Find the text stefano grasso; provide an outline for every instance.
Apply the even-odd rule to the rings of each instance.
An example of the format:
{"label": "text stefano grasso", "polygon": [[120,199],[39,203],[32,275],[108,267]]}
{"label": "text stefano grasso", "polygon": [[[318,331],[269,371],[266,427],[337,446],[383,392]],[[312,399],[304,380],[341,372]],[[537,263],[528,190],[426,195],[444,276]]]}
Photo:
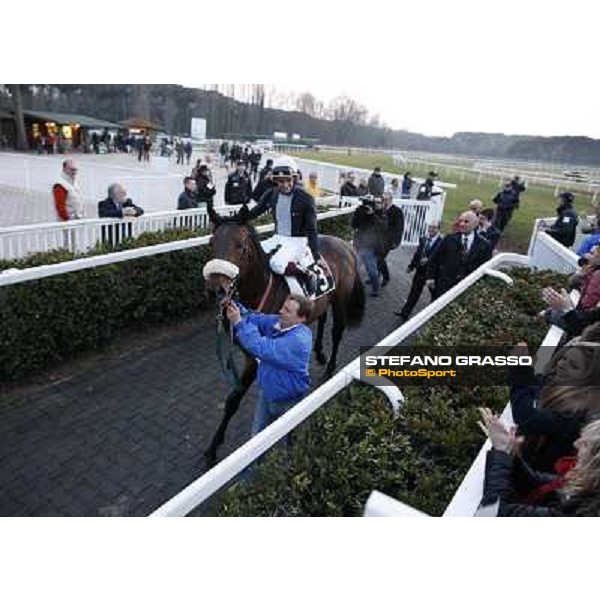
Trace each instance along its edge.
{"label": "text stefano grasso", "polygon": [[529,356],[491,356],[487,355],[483,356],[479,355],[437,356],[386,356],[366,356],[365,363],[368,367],[391,366],[418,366],[422,367],[431,366],[533,366],[533,359]]}
{"label": "text stefano grasso", "polygon": [[361,348],[361,379],[373,385],[381,386],[398,385],[406,386],[415,385],[439,386],[450,385],[476,386],[481,384],[505,386],[509,384],[509,375],[512,369],[532,369],[535,360],[526,352],[503,346],[473,347],[436,347],[408,346],[386,347]]}

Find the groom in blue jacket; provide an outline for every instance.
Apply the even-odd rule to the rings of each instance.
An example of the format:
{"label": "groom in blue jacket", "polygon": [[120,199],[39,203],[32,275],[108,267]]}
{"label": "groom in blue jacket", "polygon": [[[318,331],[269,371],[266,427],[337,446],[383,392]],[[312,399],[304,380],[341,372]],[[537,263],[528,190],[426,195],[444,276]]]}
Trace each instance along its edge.
{"label": "groom in blue jacket", "polygon": [[233,327],[240,345],[251,355],[259,361],[258,373],[259,397],[255,411],[252,428],[253,436],[273,422],[301,400],[311,388],[309,365],[312,348],[312,332],[307,325],[312,305],[306,297],[291,294],[286,300],[277,316],[250,312],[242,306],[230,303],[227,308],[227,316]]}

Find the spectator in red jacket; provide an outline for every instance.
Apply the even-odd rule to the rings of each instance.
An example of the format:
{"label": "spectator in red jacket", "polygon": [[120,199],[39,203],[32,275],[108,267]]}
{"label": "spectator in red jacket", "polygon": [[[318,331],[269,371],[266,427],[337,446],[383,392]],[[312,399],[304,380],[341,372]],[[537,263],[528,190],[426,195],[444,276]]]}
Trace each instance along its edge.
{"label": "spectator in red jacket", "polygon": [[582,279],[581,292],[581,297],[579,307],[584,310],[589,310],[595,308],[600,301],[600,256],[594,256],[584,268],[584,274]]}

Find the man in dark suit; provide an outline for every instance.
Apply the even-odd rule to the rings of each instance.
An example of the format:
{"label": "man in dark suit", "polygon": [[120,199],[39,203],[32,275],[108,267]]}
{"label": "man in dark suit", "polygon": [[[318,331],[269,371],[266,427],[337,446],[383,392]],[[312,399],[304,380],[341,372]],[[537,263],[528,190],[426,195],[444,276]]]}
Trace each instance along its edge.
{"label": "man in dark suit", "polygon": [[434,300],[442,295],[492,257],[492,248],[489,242],[475,232],[478,225],[478,219],[474,212],[469,211],[464,213],[459,217],[458,224],[459,231],[445,237],[438,249],[428,262],[427,283],[428,287],[433,288],[432,295]]}
{"label": "man in dark suit", "polygon": [[560,194],[560,203],[557,209],[557,213],[558,217],[553,225],[545,230],[545,232],[569,249],[574,243],[576,238],[578,222],[578,216],[573,207],[575,197],[573,193],[567,191]]}
{"label": "man in dark suit", "polygon": [[108,196],[105,200],[98,202],[98,214],[99,218],[111,218],[138,217],[144,214],[144,210],[140,207],[134,204],[131,199],[127,197],[126,189],[121,184],[115,183],[108,187]]}
{"label": "man in dark suit", "polygon": [[429,261],[439,247],[443,239],[440,233],[440,228],[439,223],[431,223],[428,228],[428,235],[421,237],[416,251],[407,269],[407,273],[415,272],[409,294],[403,307],[394,313],[404,321],[408,320],[414,308],[420,297],[426,282]]}
{"label": "man in dark suit", "polygon": [[225,204],[230,205],[241,205],[246,204],[251,200],[252,194],[252,187],[250,179],[246,171],[246,163],[240,160],[237,163],[236,171],[230,174],[226,183],[224,193]]}
{"label": "man in dark suit", "polygon": [[494,210],[490,208],[485,208],[479,214],[479,226],[478,233],[490,243],[494,250],[501,236],[500,230],[496,228],[493,223],[495,217]]}
{"label": "man in dark suit", "polygon": [[[126,189],[120,184],[116,183],[109,186],[108,191],[108,196],[105,200],[98,202],[98,214],[99,218],[120,219],[126,217],[139,217],[144,214],[144,210],[140,207],[134,204],[132,200],[127,197]],[[132,223],[129,219],[122,223],[113,223],[101,226],[101,235],[102,243],[114,246],[118,244],[124,239],[132,236]]]}
{"label": "man in dark suit", "polygon": [[347,176],[340,190],[340,197],[355,197],[359,195],[357,187],[355,184],[355,177],[354,173],[350,172]]}
{"label": "man in dark suit", "polygon": [[511,182],[507,182],[504,187],[504,189],[495,196],[492,201],[497,205],[496,216],[494,224],[502,233],[512,218],[514,211],[519,208],[519,196],[515,190]]}

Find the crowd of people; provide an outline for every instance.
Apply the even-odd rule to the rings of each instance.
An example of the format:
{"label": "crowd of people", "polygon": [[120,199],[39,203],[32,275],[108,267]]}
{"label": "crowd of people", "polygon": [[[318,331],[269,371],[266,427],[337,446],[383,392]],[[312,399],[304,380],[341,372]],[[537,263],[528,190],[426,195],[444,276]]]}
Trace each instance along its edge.
{"label": "crowd of people", "polygon": [[241,163],[245,164],[249,176],[256,181],[258,177],[258,171],[262,158],[262,152],[260,148],[247,144],[243,145],[237,142],[233,142],[223,141],[219,147],[219,163],[221,167],[225,167],[229,163],[232,169]]}
{"label": "crowd of people", "polygon": [[[598,393],[600,382],[600,317],[598,308],[573,307],[566,294],[547,287],[542,293],[551,313],[562,313],[562,324],[570,339],[552,356],[542,374],[537,375],[531,366],[510,367],[510,404],[515,425],[509,429],[488,407],[480,409],[482,420],[480,425],[491,440],[492,449],[487,453],[483,496],[480,513],[491,516],[600,516],[600,397]],[[526,343],[522,342],[512,351],[518,355],[530,354]]]}
{"label": "crowd of people", "polygon": [[[440,222],[430,222],[427,234],[421,238],[407,270],[414,275],[405,303],[394,313],[404,321],[409,318],[422,293],[423,288],[427,285],[433,301],[459,282],[490,258],[511,215],[489,208],[484,208],[480,199],[473,199],[466,210],[454,221],[450,235],[442,236]],[[351,172],[344,174],[340,192],[341,196],[361,198],[362,203],[356,210],[352,223],[355,247],[367,271],[372,297],[379,297],[380,289],[388,284],[390,276],[385,258],[389,252],[398,247],[402,239],[406,219],[401,208],[394,204],[394,199],[404,199],[410,196],[413,185],[411,173],[407,171],[401,183],[396,177],[386,186],[378,166],[367,180],[361,180],[357,186],[355,175]],[[429,200],[439,192],[435,184],[436,173],[430,172],[428,177],[419,187],[416,200]],[[518,176],[504,187],[516,201],[510,210],[517,208],[519,197],[526,189]],[[497,203],[499,195],[492,200]]]}
{"label": "crowd of people", "polygon": [[[509,430],[491,410],[482,407],[480,425],[493,442],[488,454],[481,512],[503,516],[597,515],[600,481],[600,350],[600,208],[586,231],[589,235],[579,247],[580,265],[564,290],[544,289],[541,294],[548,307],[539,317],[566,330],[570,340],[553,356],[541,377],[530,367],[514,367],[510,373],[510,402],[516,426]],[[242,348],[260,360],[259,372],[260,398],[256,408],[253,426],[254,435],[297,403],[310,390],[309,363],[313,337],[308,324],[312,305],[306,296],[290,295],[277,316],[254,314],[235,302],[224,307]],[[430,223],[406,270],[414,274],[410,290],[396,316],[408,320],[426,286],[434,301],[491,258],[527,187],[515,176],[492,200],[495,210],[474,198],[453,224],[451,233],[442,235],[439,221]],[[316,209],[314,199],[320,186],[315,172],[310,174],[306,185],[294,164],[268,162],[255,176],[243,156],[235,161],[225,187],[225,203],[243,206],[255,199],[256,206],[246,214],[250,220],[270,210],[275,216],[276,234],[262,245],[276,251],[269,256],[273,272],[287,276],[306,277],[306,272],[298,266],[298,257],[309,247],[318,262]],[[376,297],[391,279],[386,255],[401,244],[406,216],[393,200],[411,192],[408,178],[386,185],[378,168],[369,178],[356,186],[352,173],[347,174],[340,190],[346,194],[362,187],[365,193],[352,218],[353,244],[365,268],[372,296]],[[63,162],[63,171],[53,190],[57,213],[62,221],[83,218],[83,201],[77,182],[77,168],[72,159]],[[211,207],[216,191],[209,165],[198,161],[190,175],[184,178],[184,189],[176,202],[179,210],[195,209],[201,202]],[[99,218],[139,217],[144,211],[130,199],[124,186],[116,183],[109,186],[107,198],[97,204]],[[546,231],[565,246],[573,246],[578,218],[573,208],[574,194],[566,191],[559,195],[558,218]],[[580,293],[578,304],[573,305],[569,292],[576,288]],[[528,353],[523,342],[513,352]],[[311,281],[307,280],[304,287],[310,297]],[[433,173],[427,189],[434,188]]]}
{"label": "crowd of people", "polygon": [[427,201],[441,194],[441,189],[435,186],[435,179],[439,175],[431,170],[427,177],[420,185],[416,186],[411,172],[407,171],[402,178],[392,178],[389,186],[386,186],[381,167],[375,167],[369,178],[362,178],[357,182],[356,174],[352,171],[340,173],[340,189],[339,193],[341,197],[361,197],[367,195],[381,198],[384,191],[388,191],[394,199],[413,199],[413,191],[416,191],[415,199]]}
{"label": "crowd of people", "polygon": [[[272,171],[273,163],[272,159],[267,160],[265,166],[259,172],[257,163],[256,168],[242,157],[233,161],[233,169],[229,173],[224,188],[224,201],[226,205],[235,206],[248,205],[252,200],[257,201],[268,191],[274,187],[272,179]],[[177,204],[177,210],[195,209],[204,206],[212,206],[217,189],[209,163],[198,160],[190,175],[184,178],[184,189],[179,197]],[[223,168],[229,170],[227,163],[221,163]]]}
{"label": "crowd of people", "polygon": [[[600,516],[600,396],[598,392],[600,379],[600,208],[596,208],[596,218],[584,231],[588,236],[579,247],[579,270],[569,279],[568,290],[543,289],[541,294],[548,307],[541,315],[548,323],[558,325],[567,332],[569,340],[552,358],[542,375],[535,375],[532,367],[513,367],[510,373],[510,395],[512,412],[516,425],[510,429],[488,408],[481,408],[481,426],[491,440],[492,447],[487,456],[483,497],[479,514],[503,516]],[[479,199],[474,199],[453,224],[452,233],[442,236],[439,223],[430,223],[426,236],[422,236],[407,271],[415,273],[405,304],[396,313],[403,321],[409,318],[425,286],[429,288],[432,301],[445,293],[490,258],[520,202],[526,187],[519,177],[515,177],[491,200],[497,209],[485,208]],[[383,256],[381,225],[376,224],[382,203],[369,195],[357,209],[353,222],[359,254],[368,273],[373,296],[378,294],[380,278],[389,281],[377,264],[377,256]],[[574,196],[570,191],[559,194],[557,220],[544,230],[567,248],[574,245],[579,219],[573,207]],[[341,192],[347,195],[356,195],[354,176],[348,173]],[[399,192],[396,181],[381,197],[389,199]],[[573,288],[580,291],[579,302],[574,306],[569,293]],[[521,354],[529,351],[522,342],[514,351]]]}

